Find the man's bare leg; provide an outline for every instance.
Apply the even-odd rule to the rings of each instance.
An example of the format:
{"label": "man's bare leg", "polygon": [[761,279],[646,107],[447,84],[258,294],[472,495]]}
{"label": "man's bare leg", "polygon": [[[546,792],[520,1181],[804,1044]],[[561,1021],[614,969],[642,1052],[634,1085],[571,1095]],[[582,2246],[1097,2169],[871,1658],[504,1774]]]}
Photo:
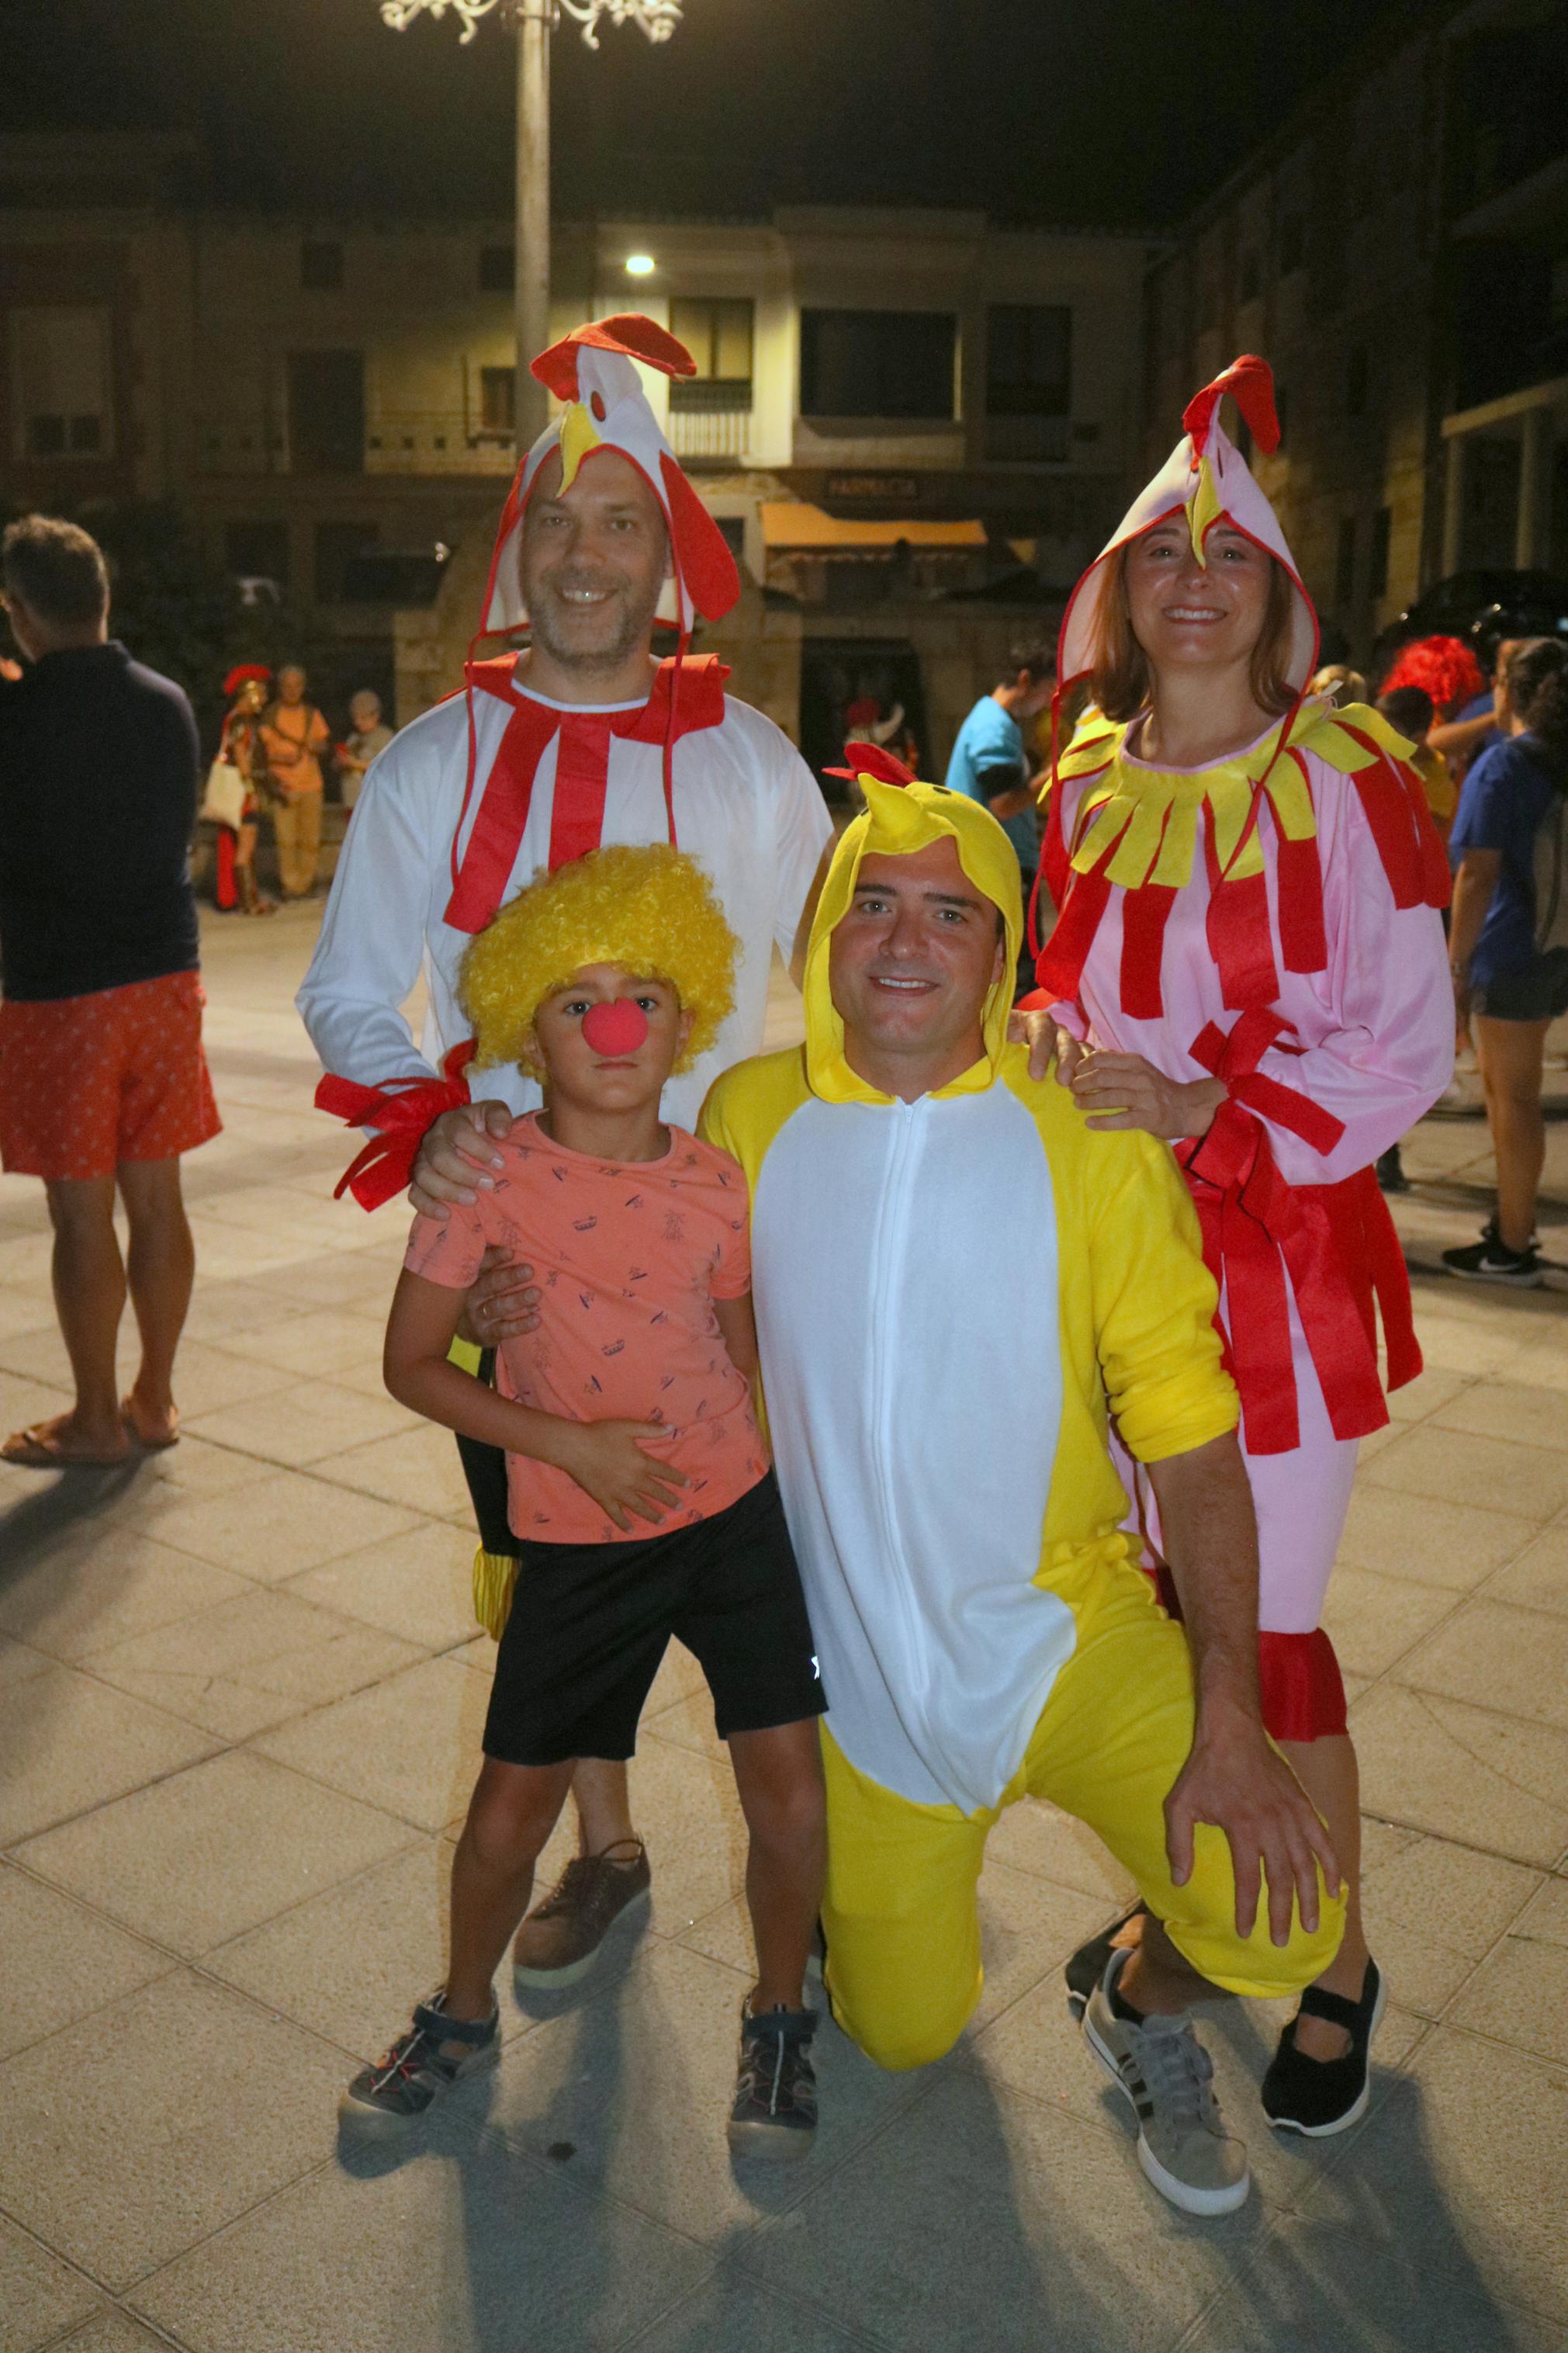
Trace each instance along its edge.
{"label": "man's bare leg", "polygon": [[171,1388],[174,1356],[189,1307],[195,1271],[195,1248],[182,1198],[180,1159],[121,1163],[118,1181],[129,1219],[128,1288],[142,1345],[141,1366],[126,1403],[135,1434],[148,1444],[165,1444],[174,1436],[178,1419]]}

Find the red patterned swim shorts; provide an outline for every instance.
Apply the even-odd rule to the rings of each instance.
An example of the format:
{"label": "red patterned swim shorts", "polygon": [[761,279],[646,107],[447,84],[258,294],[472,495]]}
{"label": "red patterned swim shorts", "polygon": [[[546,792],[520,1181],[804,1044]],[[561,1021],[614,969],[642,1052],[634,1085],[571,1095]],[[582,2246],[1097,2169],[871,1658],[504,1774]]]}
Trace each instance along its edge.
{"label": "red patterned swim shorts", "polygon": [[197,973],[183,972],[68,998],[0,1003],[0,1164],[7,1171],[57,1181],[111,1176],[120,1163],[172,1158],[212,1138],[221,1128],[201,1040],[203,993]]}

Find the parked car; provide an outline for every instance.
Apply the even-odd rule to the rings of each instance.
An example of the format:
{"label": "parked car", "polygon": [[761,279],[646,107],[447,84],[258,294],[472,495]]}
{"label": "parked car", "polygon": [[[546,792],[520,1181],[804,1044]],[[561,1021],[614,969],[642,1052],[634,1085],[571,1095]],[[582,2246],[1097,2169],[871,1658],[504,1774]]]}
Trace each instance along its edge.
{"label": "parked car", "polygon": [[1415,638],[1436,635],[1456,636],[1473,645],[1484,669],[1489,671],[1498,641],[1506,637],[1568,636],[1568,579],[1536,570],[1478,569],[1454,574],[1428,589],[1381,633],[1373,650],[1372,676],[1381,680],[1400,647]]}

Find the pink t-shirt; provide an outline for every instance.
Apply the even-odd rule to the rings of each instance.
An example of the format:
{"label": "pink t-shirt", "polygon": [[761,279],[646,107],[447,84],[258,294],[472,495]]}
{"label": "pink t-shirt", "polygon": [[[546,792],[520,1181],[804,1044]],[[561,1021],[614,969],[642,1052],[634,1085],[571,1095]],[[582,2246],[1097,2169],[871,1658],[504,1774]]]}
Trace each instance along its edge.
{"label": "pink t-shirt", "polygon": [[641,1539],[708,1518],[731,1505],[763,1476],[769,1465],[745,1381],[724,1348],[712,1301],[743,1297],[751,1288],[747,1183],[731,1155],[673,1126],[668,1154],[655,1162],[616,1163],[568,1150],[548,1138],[533,1113],[519,1119],[503,1145],[494,1187],[471,1207],[453,1206],[447,1219],[416,1219],[405,1262],[407,1270],[433,1282],[465,1291],[478,1275],[486,1246],[500,1245],[531,1264],[542,1296],[539,1326],[497,1351],[500,1393],[543,1412],[579,1421],[626,1419],[663,1424],[668,1437],[647,1443],[649,1453],[683,1470],[690,1482],[665,1520],[621,1528],[564,1472],[529,1458],[508,1454],[509,1520],[517,1535],[547,1543],[590,1544]]}

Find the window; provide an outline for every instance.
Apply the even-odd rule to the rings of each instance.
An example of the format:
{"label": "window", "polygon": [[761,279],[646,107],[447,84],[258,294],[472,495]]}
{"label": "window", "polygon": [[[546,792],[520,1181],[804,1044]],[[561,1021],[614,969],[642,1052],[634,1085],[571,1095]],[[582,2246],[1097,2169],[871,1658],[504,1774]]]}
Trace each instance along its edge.
{"label": "window", "polygon": [[1341,519],[1338,533],[1335,572],[1335,607],[1342,612],[1352,603],[1354,592],[1356,521],[1352,514]]}
{"label": "window", "polygon": [[280,590],[287,588],[289,572],[289,526],[281,520],[267,519],[227,523],[225,532],[225,570],[239,580],[267,579],[275,582]]}
{"label": "window", "polygon": [[364,445],[364,362],[361,351],[318,351],[289,353],[288,361],[289,438],[292,470],[302,473],[356,473],[363,470]]}
{"label": "window", "polygon": [[672,379],[672,387],[679,391],[693,383],[718,381],[749,386],[752,376],[753,305],[750,299],[672,299],[670,305],[670,332],[689,352],[696,364],[696,379]]}
{"label": "window", "polygon": [[9,319],[15,456],[32,459],[100,460],[113,454],[111,324],[107,308],[16,308]]}
{"label": "window", "polygon": [[987,313],[984,455],[998,462],[1062,461],[1068,454],[1068,416],[1071,404],[1071,311],[1068,306],[993,306]]}
{"label": "window", "polygon": [[511,244],[485,245],[479,248],[478,282],[480,291],[509,292],[513,290],[515,275],[515,248]]}
{"label": "window", "polygon": [[1065,417],[1071,405],[1071,310],[1066,306],[993,306],[988,311],[985,407],[987,416]]}
{"label": "window", "polygon": [[343,248],[339,242],[304,240],[300,248],[300,284],[303,289],[316,290],[339,290],[343,283]]}
{"label": "window", "polygon": [[1305,252],[1305,221],[1300,214],[1284,216],[1279,227],[1279,267],[1282,275],[1288,275],[1301,267]]}
{"label": "window", "polygon": [[511,438],[515,431],[516,406],[516,370],[510,366],[484,366],[479,369],[480,429],[485,434]]}
{"label": "window", "polygon": [[380,535],[378,526],[373,522],[329,521],[318,522],[315,531],[315,596],[320,603],[343,602],[347,593],[346,575],[353,560],[376,548]]}
{"label": "window", "polygon": [[1361,417],[1366,413],[1369,378],[1369,362],[1366,346],[1358,344],[1352,348],[1349,355],[1346,375],[1346,413],[1352,417]]}
{"label": "window", "polygon": [[1368,596],[1373,599],[1382,598],[1387,591],[1392,518],[1391,509],[1385,506],[1377,511],[1373,520],[1369,562]]}
{"label": "window", "polygon": [[801,411],[804,416],[826,417],[952,419],[957,319],[947,313],[807,310],[801,313]]}

